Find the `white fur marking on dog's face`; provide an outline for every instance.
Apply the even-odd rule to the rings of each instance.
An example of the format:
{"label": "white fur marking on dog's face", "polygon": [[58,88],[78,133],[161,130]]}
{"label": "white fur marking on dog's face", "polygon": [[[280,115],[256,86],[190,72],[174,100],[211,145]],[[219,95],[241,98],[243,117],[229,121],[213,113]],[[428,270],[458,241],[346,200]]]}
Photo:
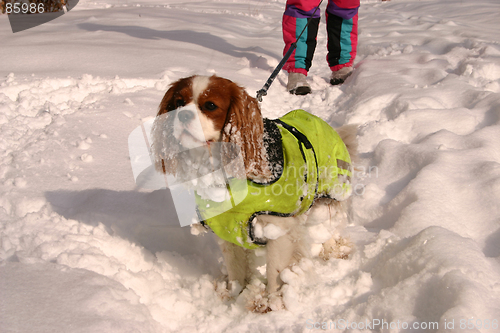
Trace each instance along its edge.
{"label": "white fur marking on dog's face", "polygon": [[[173,111],[171,111],[176,113],[174,121],[174,137],[180,142],[181,146],[189,149],[199,147],[206,144],[207,142],[218,141],[220,137],[220,132],[215,129],[213,121],[201,112],[197,105],[190,103]],[[182,122],[180,118],[182,113],[187,113],[191,115],[191,120]]]}
{"label": "white fur marking on dog's face", "polygon": [[[174,120],[173,133],[174,137],[178,140],[183,147],[189,149],[199,147],[205,144],[206,140],[203,134],[203,128],[199,116],[199,109],[192,103],[190,103],[173,111],[176,113]],[[188,122],[180,120],[181,114],[190,114],[191,118]]]}
{"label": "white fur marking on dog's face", "polygon": [[220,131],[216,130],[213,121],[199,110],[199,117],[201,125],[205,139],[206,142],[210,142],[219,141],[220,137],[221,136]]}
{"label": "white fur marking on dog's face", "polygon": [[218,141],[221,135],[219,130],[216,130],[213,121],[203,113],[201,111],[198,104],[198,98],[208,89],[210,82],[210,77],[206,76],[197,76],[193,78],[192,85],[193,101],[196,106],[198,113],[198,118],[205,137],[204,140],[205,142]]}
{"label": "white fur marking on dog's face", "polygon": [[198,98],[208,87],[210,81],[210,77],[206,76],[195,76],[193,79],[192,83],[192,87],[193,97],[195,104],[197,104]]}
{"label": "white fur marking on dog's face", "polygon": [[[215,130],[212,120],[202,113],[194,103],[190,103],[173,111],[176,115],[174,120],[173,133],[174,137],[178,140],[184,148],[195,148],[204,145],[208,141],[214,141],[218,139],[220,135],[219,131]],[[187,122],[180,121],[180,115],[183,113],[189,113],[192,118]]]}

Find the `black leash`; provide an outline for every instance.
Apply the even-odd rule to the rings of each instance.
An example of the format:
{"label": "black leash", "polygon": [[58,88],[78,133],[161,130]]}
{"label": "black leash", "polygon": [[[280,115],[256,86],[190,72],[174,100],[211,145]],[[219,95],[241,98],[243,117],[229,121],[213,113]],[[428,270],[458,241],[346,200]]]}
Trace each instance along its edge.
{"label": "black leash", "polygon": [[277,76],[297,46],[297,42],[301,37],[307,28],[311,20],[319,8],[323,0],[321,0],[317,7],[315,9],[313,13],[308,19],[307,23],[298,37],[294,43],[292,43],[289,49],[280,62],[274,70],[266,82],[262,89],[259,90],[256,97],[259,102],[262,102],[262,97],[267,95],[267,92],[274,80]]}

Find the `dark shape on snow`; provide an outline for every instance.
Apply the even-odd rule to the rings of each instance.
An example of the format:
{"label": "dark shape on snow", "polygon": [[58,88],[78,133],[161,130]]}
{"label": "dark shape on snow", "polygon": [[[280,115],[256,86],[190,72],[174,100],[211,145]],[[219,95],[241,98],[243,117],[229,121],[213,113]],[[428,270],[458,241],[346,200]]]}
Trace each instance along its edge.
{"label": "dark shape on snow", "polygon": [[[29,13],[23,14],[24,13],[13,14],[15,13],[8,14],[8,16],[13,33],[19,32],[25,30],[38,26],[51,21],[65,14],[64,10],[60,10],[55,12],[49,12],[45,11],[42,13]],[[79,0],[66,0],[66,8],[68,12],[78,4]]]}

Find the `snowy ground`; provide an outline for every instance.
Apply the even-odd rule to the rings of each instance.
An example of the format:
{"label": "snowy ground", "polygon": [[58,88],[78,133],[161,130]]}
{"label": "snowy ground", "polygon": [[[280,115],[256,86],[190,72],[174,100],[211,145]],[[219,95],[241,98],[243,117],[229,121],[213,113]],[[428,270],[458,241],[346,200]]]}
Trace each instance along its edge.
{"label": "snowy ground", "polygon": [[261,314],[248,313],[241,298],[223,302],[214,292],[213,281],[221,276],[221,256],[212,238],[191,236],[188,228],[178,227],[167,192],[136,189],[128,156],[127,137],[141,122],[154,115],[162,95],[171,81],[193,74],[218,74],[244,85],[251,94],[260,89],[281,56],[281,17],[285,0],[157,1],[83,0],[71,13],[44,25],[12,35],[6,16],[0,16],[0,194],[0,332],[309,332],[324,325],[326,329],[350,320],[360,331],[405,332],[499,332],[500,313],[500,45],[500,5],[497,0],[423,0],[363,1],[360,13],[360,38],[356,72],[341,88],[328,86],[324,23],[320,26],[319,43],[310,77],[314,93],[305,97],[291,96],[285,90],[286,75],[281,73],[262,105],[264,115],[274,118],[301,107],[335,125],[358,123],[361,158],[358,183],[364,186],[353,201],[349,231],[356,248],[348,260],[314,261],[312,272],[288,271],[285,277],[290,286],[285,293],[286,310]]}

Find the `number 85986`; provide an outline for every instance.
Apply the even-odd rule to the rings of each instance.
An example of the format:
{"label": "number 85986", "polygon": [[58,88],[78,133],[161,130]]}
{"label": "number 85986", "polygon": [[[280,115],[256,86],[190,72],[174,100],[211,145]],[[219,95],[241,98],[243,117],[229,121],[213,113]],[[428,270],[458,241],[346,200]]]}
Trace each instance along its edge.
{"label": "number 85986", "polygon": [[8,14],[21,14],[19,13],[26,14],[30,13],[32,14],[39,13],[43,13],[45,12],[45,8],[43,3],[35,4],[37,3],[6,3],[5,6],[5,12]]}

